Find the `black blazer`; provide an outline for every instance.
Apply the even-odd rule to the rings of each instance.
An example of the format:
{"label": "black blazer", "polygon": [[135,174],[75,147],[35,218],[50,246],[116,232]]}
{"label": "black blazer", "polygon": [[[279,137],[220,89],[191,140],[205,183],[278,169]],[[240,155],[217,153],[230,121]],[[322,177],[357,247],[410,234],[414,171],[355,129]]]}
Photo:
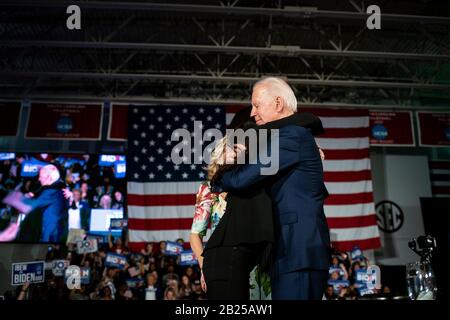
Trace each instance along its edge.
{"label": "black blazer", "polygon": [[[261,244],[262,251],[260,264],[263,269],[267,269],[271,257],[272,245],[275,241],[274,218],[272,207],[272,202],[265,189],[262,185],[260,187],[254,186],[249,190],[238,194],[232,193],[228,193],[227,198],[227,205],[226,212],[220,221],[207,243],[205,247],[203,255],[210,249],[222,246],[229,246]],[[310,113],[297,113],[292,116],[269,123],[258,128],[275,129],[290,124],[298,125],[310,129],[313,135],[317,135],[325,133],[320,119]],[[324,193],[328,194],[324,185]]]}

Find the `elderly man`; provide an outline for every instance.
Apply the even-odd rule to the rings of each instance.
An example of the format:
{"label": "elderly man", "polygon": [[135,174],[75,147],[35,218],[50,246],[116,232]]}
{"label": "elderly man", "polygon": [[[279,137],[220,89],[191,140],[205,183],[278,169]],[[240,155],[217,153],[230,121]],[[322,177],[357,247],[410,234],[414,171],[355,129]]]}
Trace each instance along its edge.
{"label": "elderly man", "polygon": [[39,172],[39,181],[42,186],[38,192],[31,198],[24,197],[20,192],[13,192],[6,197],[3,202],[10,205],[28,216],[21,222],[19,235],[17,240],[22,241],[32,242],[37,240],[41,242],[63,242],[63,237],[67,236],[67,226],[68,216],[67,205],[62,190],[64,185],[60,179],[60,174],[57,168],[53,165],[49,164],[42,167]]}
{"label": "elderly man", "polygon": [[321,299],[327,282],[329,265],[329,252],[330,242],[329,231],[323,209],[323,202],[326,195],[323,177],[323,169],[319,150],[309,129],[296,125],[298,119],[296,97],[288,84],[280,78],[266,78],[253,85],[251,114],[259,128],[278,129],[278,143],[279,169],[275,175],[264,175],[262,169],[267,166],[258,161],[254,164],[248,164],[224,173],[216,189],[232,192],[240,192],[258,183],[264,183],[272,199],[275,218],[276,241],[273,265],[270,272],[273,299]]}

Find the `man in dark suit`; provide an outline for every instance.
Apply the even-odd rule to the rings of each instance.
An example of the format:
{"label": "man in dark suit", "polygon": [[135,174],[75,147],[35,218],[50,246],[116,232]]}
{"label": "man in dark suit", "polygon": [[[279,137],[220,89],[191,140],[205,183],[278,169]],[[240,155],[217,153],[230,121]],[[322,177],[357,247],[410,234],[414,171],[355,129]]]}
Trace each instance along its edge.
{"label": "man in dark suit", "polygon": [[68,215],[66,202],[62,191],[64,184],[60,179],[60,175],[57,167],[51,164],[42,167],[39,172],[39,181],[42,187],[30,198],[24,197],[21,192],[16,191],[9,194],[3,201],[5,203],[17,209],[21,212],[27,214],[27,217],[22,221],[17,239],[19,241],[33,242],[37,239],[41,242],[45,242],[60,243],[64,241],[68,231],[67,226]]}
{"label": "man in dark suit", "polygon": [[249,164],[224,173],[216,188],[231,192],[241,192],[259,183],[264,183],[272,199],[275,216],[276,243],[274,260],[271,270],[272,299],[321,299],[327,282],[330,252],[330,242],[329,231],[323,209],[324,191],[323,168],[319,150],[309,129],[293,124],[296,117],[297,103],[294,93],[286,82],[278,78],[266,78],[256,83],[253,88],[251,114],[260,128],[278,129],[277,133],[272,136],[266,151],[269,155],[271,148],[269,144],[278,138],[279,149],[270,154],[271,159],[278,156],[278,169],[275,174],[264,175],[262,169],[268,169],[270,165],[264,165],[258,160],[256,164]]}

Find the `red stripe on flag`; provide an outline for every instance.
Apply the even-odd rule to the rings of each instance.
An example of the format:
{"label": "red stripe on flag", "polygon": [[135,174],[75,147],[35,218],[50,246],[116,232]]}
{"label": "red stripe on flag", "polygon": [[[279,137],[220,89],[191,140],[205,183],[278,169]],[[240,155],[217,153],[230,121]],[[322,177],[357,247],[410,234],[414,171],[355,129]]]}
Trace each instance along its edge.
{"label": "red stripe on flag", "polygon": [[193,218],[185,218],[151,219],[139,219],[131,218],[128,222],[129,230],[145,230],[149,231],[160,230],[190,230],[193,222]]}
{"label": "red stripe on flag", "polygon": [[430,167],[430,169],[450,169],[450,161],[430,161],[429,165]]}
{"label": "red stripe on flag", "polygon": [[450,194],[450,186],[432,186],[432,193],[435,194]]}
{"label": "red stripe on flag", "polygon": [[362,117],[369,116],[368,110],[366,109],[339,109],[319,108],[302,107],[298,108],[299,113],[300,112],[308,112],[320,117]]}
{"label": "red stripe on flag", "polygon": [[359,240],[343,241],[333,241],[332,243],[333,247],[337,248],[340,251],[351,251],[356,244],[362,250],[381,248],[381,242],[379,237],[376,238],[372,238]]}
{"label": "red stripe on flag", "polygon": [[186,194],[154,195],[146,195],[128,194],[128,205],[139,206],[163,206],[186,205],[194,205],[196,201],[196,194]]}
{"label": "red stripe on flag", "polygon": [[352,160],[368,158],[370,157],[369,149],[367,148],[365,149],[323,149],[323,151],[325,155],[325,159],[328,160]]}
{"label": "red stripe on flag", "polygon": [[225,108],[226,113],[236,113],[243,109],[247,107],[249,107],[249,105],[227,105]]}
{"label": "red stripe on flag", "polygon": [[366,227],[370,226],[377,225],[377,219],[375,214],[371,214],[373,215],[363,216],[346,217],[332,218],[327,218],[327,221],[329,228],[351,228]]}
{"label": "red stripe on flag", "polygon": [[325,128],[325,133],[320,135],[319,137],[322,138],[350,138],[365,137],[369,136],[369,128],[367,127],[360,127],[358,128]]}
{"label": "red stripe on flag", "polygon": [[334,171],[333,172],[329,171],[324,172],[324,178],[325,182],[351,182],[367,180],[371,180],[371,174],[370,170],[364,170],[360,171],[344,171],[340,172]]}
{"label": "red stripe on flag", "polygon": [[330,194],[328,198],[325,200],[325,204],[328,205],[349,205],[354,204],[369,203],[373,202],[373,196],[372,192],[362,192],[364,193],[342,194]]}

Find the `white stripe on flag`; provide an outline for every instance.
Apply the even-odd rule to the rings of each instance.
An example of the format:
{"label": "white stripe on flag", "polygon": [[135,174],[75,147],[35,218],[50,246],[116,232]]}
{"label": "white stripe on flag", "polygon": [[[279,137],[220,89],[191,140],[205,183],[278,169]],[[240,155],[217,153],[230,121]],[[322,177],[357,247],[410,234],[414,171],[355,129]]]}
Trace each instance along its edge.
{"label": "white stripe on flag", "polygon": [[330,235],[331,241],[344,241],[361,240],[379,237],[378,225],[373,226],[354,228],[330,229]]}
{"label": "white stripe on flag", "polygon": [[432,186],[450,186],[450,181],[440,181],[434,180],[436,181],[432,181]]}
{"label": "white stripe on flag", "polygon": [[348,182],[326,182],[325,184],[329,193],[332,194],[349,194],[367,192],[372,192],[372,181],[368,180],[364,180],[366,181]]}
{"label": "white stripe on flag", "polygon": [[432,174],[439,174],[450,175],[450,170],[446,169],[431,169],[430,172]]}
{"label": "white stripe on flag", "polygon": [[128,214],[129,218],[140,219],[155,219],[178,218],[194,218],[195,205],[191,205],[189,206],[153,206],[149,207],[135,206],[128,206]]}
{"label": "white stripe on flag", "polygon": [[374,203],[364,203],[362,204],[340,205],[324,205],[324,209],[326,217],[329,218],[352,217],[361,216],[367,216],[375,213]]}
{"label": "white stripe on flag", "polygon": [[[134,230],[130,230],[129,235],[129,242],[144,242],[167,241],[174,241],[180,238],[184,239],[187,242],[189,242],[190,234],[190,230],[162,230],[156,231]],[[203,240],[205,242],[207,241],[210,235],[210,229],[208,229],[207,233]]]}
{"label": "white stripe on flag", "polygon": [[325,160],[323,163],[323,168],[324,172],[336,172],[357,171],[366,170],[370,169],[370,159],[366,158],[365,159],[351,160]]}
{"label": "white stripe on flag", "polygon": [[329,149],[332,150],[355,149],[365,149],[369,148],[369,140],[367,136],[363,138],[316,138],[316,142],[320,145],[321,148],[325,150]]}
{"label": "white stripe on flag", "polygon": [[148,182],[144,183],[138,182],[128,182],[127,187],[127,194],[146,195],[152,195],[175,194],[196,194],[200,186],[201,182],[199,181],[195,181],[193,182]]}
{"label": "white stripe on flag", "polygon": [[322,122],[324,128],[355,128],[368,127],[369,125],[369,117],[368,116],[364,117],[319,117]]}

